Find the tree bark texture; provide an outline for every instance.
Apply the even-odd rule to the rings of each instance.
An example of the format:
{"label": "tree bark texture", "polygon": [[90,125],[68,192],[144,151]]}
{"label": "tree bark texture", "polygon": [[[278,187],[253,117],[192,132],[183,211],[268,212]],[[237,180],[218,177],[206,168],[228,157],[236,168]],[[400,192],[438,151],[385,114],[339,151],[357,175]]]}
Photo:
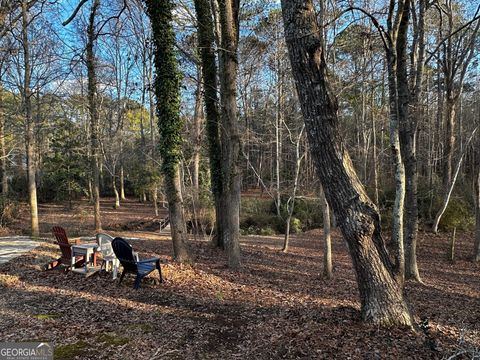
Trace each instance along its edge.
{"label": "tree bark texture", "polygon": [[319,35],[320,29],[316,21],[316,16],[312,0],[282,0],[282,8],[285,30],[285,35],[297,90],[299,97],[312,155],[328,202],[331,206],[338,225],[347,243],[355,271],[360,294],[362,316],[365,321],[386,325],[402,324],[412,326],[412,318],[403,294],[402,287],[396,280],[395,274],[381,234],[379,215],[375,206],[368,197],[355,172],[349,155],[343,144],[338,127],[337,102],[329,86],[324,52]]}
{"label": "tree bark texture", "polygon": [[323,214],[324,246],[323,271],[324,276],[330,280],[333,276],[332,254],[331,243],[331,228],[330,209],[324,193],[323,188],[321,188],[320,193],[320,198],[322,209]]}
{"label": "tree bark texture", "polygon": [[223,178],[222,175],[221,163],[222,151],[219,128],[220,114],[218,107],[219,100],[218,95],[217,67],[214,46],[215,41],[213,15],[209,0],[194,0],[197,17],[199,44],[202,67],[202,78],[204,86],[204,98],[207,134],[212,192],[214,197],[216,217],[216,233],[213,239],[214,246],[223,248],[223,223],[224,215],[222,209]]}
{"label": "tree bark texture", "polygon": [[180,166],[178,163],[175,169],[174,176],[165,176],[165,184],[169,213],[171,229],[174,258],[179,262],[187,262],[191,261],[188,246],[188,236],[184,215],[183,198],[180,190],[181,186]]}
{"label": "tree bark texture", "polygon": [[474,255],[473,257],[475,262],[476,262],[480,261],[480,165],[479,167],[476,184],[476,227],[475,236],[474,251]]}
{"label": "tree bark texture", "polygon": [[198,78],[197,87],[195,93],[195,103],[193,119],[193,163],[192,180],[195,193],[195,201],[198,202],[199,186],[200,156],[201,154],[202,136],[201,134],[203,118],[202,103],[202,94],[203,88],[201,79],[202,77],[201,70],[201,66],[197,64],[197,72]]}
{"label": "tree bark texture", "polygon": [[1,78],[0,80],[0,148],[1,162],[2,176],[1,180],[2,184],[2,195],[7,196],[9,191],[8,186],[7,161],[7,155],[5,139],[5,113],[3,107],[3,87],[1,87]]}
{"label": "tree bark texture", "polygon": [[91,8],[87,32],[86,59],[88,82],[88,99],[90,118],[91,161],[92,181],[92,187],[94,211],[94,223],[96,232],[101,230],[100,197],[100,176],[99,165],[100,159],[99,136],[99,121],[97,105],[97,87],[96,70],[94,49],[94,45],[96,37],[95,30],[95,18],[100,4],[100,0],[94,0]]}
{"label": "tree bark texture", "polygon": [[223,227],[223,242],[228,258],[228,264],[230,268],[238,268],[241,264],[241,257],[239,241],[240,230],[239,223],[241,180],[241,171],[239,167],[240,143],[240,136],[237,115],[236,90],[238,67],[237,49],[238,45],[238,12],[239,0],[219,0],[221,38],[221,48],[219,56],[219,72],[221,100],[221,120],[220,135],[222,151],[221,163],[223,184],[223,207],[222,212],[224,216]]}
{"label": "tree bark texture", "polygon": [[182,157],[182,132],[184,124],[180,116],[180,78],[175,51],[175,35],[172,25],[172,19],[173,3],[169,0],[156,1],[151,0],[147,2],[147,11],[151,21],[155,50],[155,67],[156,71],[155,82],[156,107],[160,137],[160,152],[163,161],[162,166],[169,210],[174,259],[179,262],[191,262],[187,241],[188,237],[184,216],[184,210],[182,194],[182,180],[180,170],[180,164]]}
{"label": "tree bark texture", "polygon": [[28,16],[28,5],[26,1],[22,1],[22,40],[24,60],[23,102],[25,119],[25,138],[26,146],[27,168],[28,187],[31,224],[31,236],[39,236],[38,210],[37,201],[36,173],[35,158],[35,124],[32,118],[31,91],[31,72],[30,55],[28,33],[28,25],[29,21]]}
{"label": "tree bark texture", "polygon": [[121,200],[126,200],[125,191],[125,186],[124,169],[123,164],[121,164],[120,169],[120,196]]}
{"label": "tree bark texture", "polygon": [[[418,125],[422,117],[421,103],[420,103],[424,73],[425,43],[425,17],[426,5],[425,0],[418,0],[418,15],[416,23],[414,27],[414,48],[412,52],[411,94],[410,99],[410,106],[411,110],[408,114],[408,121],[401,125],[400,134],[402,146],[402,156],[405,166],[406,185],[404,223],[405,224],[404,235],[405,257],[405,278],[421,281],[417,261],[416,249],[417,247],[418,223],[418,178],[416,148],[417,131]],[[416,10],[412,6],[412,12]]]}
{"label": "tree bark texture", "polygon": [[408,111],[409,93],[407,73],[407,37],[410,6],[410,0],[399,1],[397,5],[397,10],[394,17],[395,2],[391,0],[389,15],[387,22],[388,32],[387,48],[386,49],[388,74],[390,121],[390,143],[395,171],[396,197],[393,211],[392,232],[392,240],[395,250],[395,269],[400,283],[403,285],[405,273],[404,230],[403,226],[405,191],[405,167],[402,159],[402,155],[400,139],[400,129],[405,128],[408,120]]}

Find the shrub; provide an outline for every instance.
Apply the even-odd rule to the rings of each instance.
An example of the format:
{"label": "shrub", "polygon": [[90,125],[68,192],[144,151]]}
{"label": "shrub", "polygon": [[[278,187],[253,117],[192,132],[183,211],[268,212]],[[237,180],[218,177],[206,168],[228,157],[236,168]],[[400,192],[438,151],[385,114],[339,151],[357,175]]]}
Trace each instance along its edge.
{"label": "shrub", "polygon": [[[288,200],[288,196],[282,194],[281,218],[277,217],[275,202],[269,199],[246,198],[242,199],[241,216],[240,226],[243,234],[270,234],[271,232],[284,234],[286,230],[286,220],[288,215],[286,204]],[[290,233],[297,233],[322,226],[322,213],[319,200],[313,199],[296,199],[295,206],[290,227]]]}
{"label": "shrub", "polygon": [[280,219],[274,215],[266,213],[260,213],[251,215],[241,218],[240,227],[243,235],[272,235],[279,232],[279,227]]}
{"label": "shrub", "polygon": [[302,231],[302,224],[299,218],[292,217],[290,225],[290,233],[301,233]]}
{"label": "shrub", "polygon": [[[475,222],[475,212],[470,203],[460,198],[451,198],[447,207],[441,219],[439,224],[439,228],[445,230],[450,230],[456,227],[457,229],[462,230],[469,230],[474,226]],[[440,201],[438,201],[437,212],[440,205]]]}
{"label": "shrub", "polygon": [[[323,226],[323,215],[320,200],[316,199],[297,198],[294,205],[293,218],[297,219],[301,225],[298,225],[297,232],[300,232]],[[288,195],[282,195],[281,200],[282,204],[281,209],[281,218],[286,219],[288,215],[287,204],[289,197]],[[270,206],[270,210],[272,214],[276,214],[276,208],[275,201],[272,200]],[[285,233],[285,225],[283,225],[281,232]],[[294,226],[292,220],[291,227],[291,232],[293,232],[292,227]]]}

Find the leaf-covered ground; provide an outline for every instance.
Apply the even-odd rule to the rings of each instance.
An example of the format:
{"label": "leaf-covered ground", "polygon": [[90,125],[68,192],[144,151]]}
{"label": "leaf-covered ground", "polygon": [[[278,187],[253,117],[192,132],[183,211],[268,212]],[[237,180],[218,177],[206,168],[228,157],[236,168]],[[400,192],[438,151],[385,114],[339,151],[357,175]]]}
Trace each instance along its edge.
{"label": "leaf-covered ground", "polygon": [[[357,288],[349,257],[339,233],[334,233],[334,279],[328,281],[322,277],[322,239],[320,230],[293,237],[289,254],[279,252],[282,239],[278,237],[242,237],[243,268],[236,272],[226,269],[224,254],[202,241],[191,241],[191,248],[196,260],[194,266],[180,266],[171,261],[171,243],[167,237],[140,230],[155,223],[150,206],[128,201],[125,207],[115,211],[107,201],[103,207],[105,227],[111,234],[145,238],[131,242],[142,257],[160,256],[165,282],[159,285],[147,278],[139,291],[132,290],[133,278],[128,276],[120,286],[108,273],[86,278],[79,274],[58,271],[42,272],[40,266],[56,256],[58,249],[48,240],[34,250],[10,263],[0,266],[0,341],[52,341],[56,348],[56,359],[374,359],[439,359],[463,352],[458,358],[472,358],[472,353],[480,353],[480,266],[469,261],[473,241],[472,234],[457,234],[455,264],[446,259],[450,237],[420,233],[419,256],[420,271],[426,284],[408,283],[406,291],[412,308],[421,326],[416,332],[406,329],[386,329],[364,324],[360,320]],[[88,229],[91,223],[86,204],[76,204],[72,212],[62,205],[43,206],[41,210],[42,230],[46,232],[54,223],[64,224],[69,232],[78,235],[94,235]],[[13,232],[22,232],[21,222],[13,226]],[[123,231],[130,227],[137,231]]]}

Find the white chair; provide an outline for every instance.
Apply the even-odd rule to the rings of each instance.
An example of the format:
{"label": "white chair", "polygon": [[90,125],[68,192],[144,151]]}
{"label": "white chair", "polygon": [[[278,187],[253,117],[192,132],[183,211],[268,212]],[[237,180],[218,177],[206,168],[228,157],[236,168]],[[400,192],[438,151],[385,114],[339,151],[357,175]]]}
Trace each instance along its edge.
{"label": "white chair", "polygon": [[108,271],[109,265],[113,273],[113,279],[117,279],[117,274],[120,263],[115,255],[111,244],[113,237],[107,234],[102,233],[98,233],[96,236],[97,243],[103,259],[101,267],[102,269],[105,265],[105,271]]}

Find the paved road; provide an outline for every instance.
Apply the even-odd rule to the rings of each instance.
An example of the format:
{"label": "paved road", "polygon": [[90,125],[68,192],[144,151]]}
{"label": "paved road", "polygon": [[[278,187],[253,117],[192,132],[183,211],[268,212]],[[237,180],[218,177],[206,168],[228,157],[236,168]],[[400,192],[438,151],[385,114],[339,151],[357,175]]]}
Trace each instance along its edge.
{"label": "paved road", "polygon": [[12,236],[8,237],[0,237],[0,265],[7,262],[30,251],[36,247],[40,245],[40,242],[31,240],[31,238],[27,236]]}

